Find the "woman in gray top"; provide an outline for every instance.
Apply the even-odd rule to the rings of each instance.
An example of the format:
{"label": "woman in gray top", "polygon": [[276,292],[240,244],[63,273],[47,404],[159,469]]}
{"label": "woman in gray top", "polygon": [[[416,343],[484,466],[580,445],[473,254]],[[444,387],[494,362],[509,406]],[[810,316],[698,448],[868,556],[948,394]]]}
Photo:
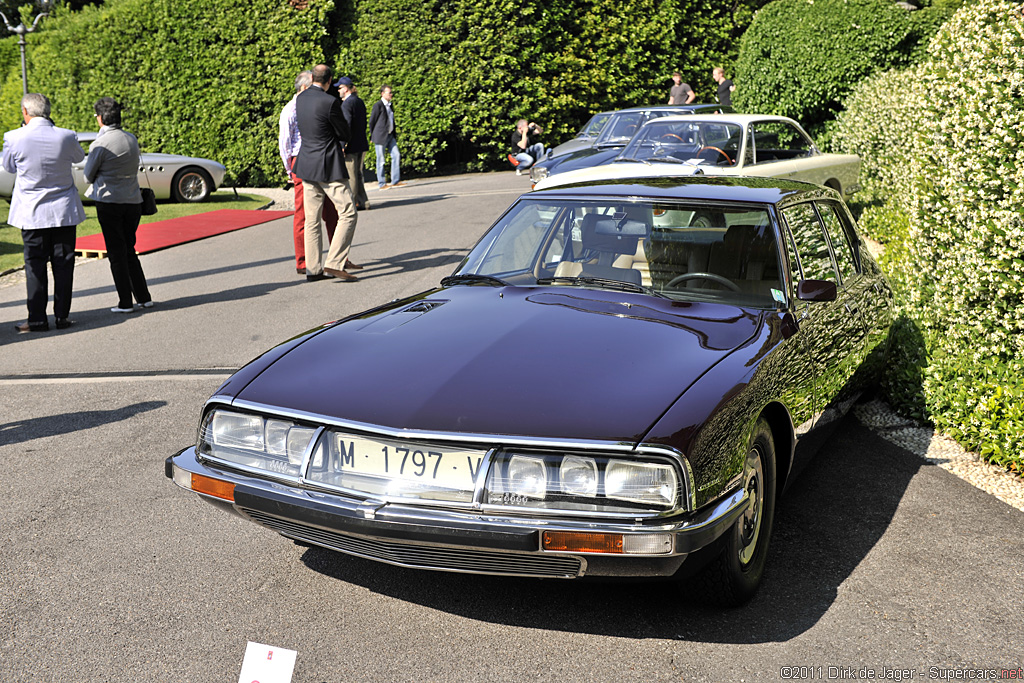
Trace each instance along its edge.
{"label": "woman in gray top", "polygon": [[136,234],[141,217],[142,198],[138,181],[140,158],[139,146],[135,136],[121,129],[121,116],[122,106],[109,96],[96,101],[94,108],[100,130],[90,149],[84,171],[85,178],[91,185],[86,196],[94,200],[119,301],[111,311],[118,313],[129,313],[134,310],[133,301],[146,308],[153,306],[141,264],[135,250]]}

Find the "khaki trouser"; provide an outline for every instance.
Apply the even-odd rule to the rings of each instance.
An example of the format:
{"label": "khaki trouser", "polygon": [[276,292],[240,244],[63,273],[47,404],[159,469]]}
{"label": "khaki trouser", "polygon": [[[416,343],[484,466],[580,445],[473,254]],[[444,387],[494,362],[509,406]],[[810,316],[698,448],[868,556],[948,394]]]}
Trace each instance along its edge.
{"label": "khaki trouser", "polygon": [[346,152],[345,162],[349,176],[348,183],[353,200],[357,205],[365,207],[368,203],[368,198],[365,189],[363,177],[364,172],[363,163],[365,152],[360,152],[354,153]]}
{"label": "khaki trouser", "polygon": [[[346,180],[319,182],[303,180],[303,202],[305,206],[305,223],[304,227],[306,271],[307,275],[320,275],[323,271],[324,267],[343,271],[348,258],[356,225],[357,215],[350,191]],[[339,214],[339,222],[333,238],[330,242],[326,263],[322,258],[322,242],[323,226],[322,222],[323,204],[325,196],[332,202]]]}

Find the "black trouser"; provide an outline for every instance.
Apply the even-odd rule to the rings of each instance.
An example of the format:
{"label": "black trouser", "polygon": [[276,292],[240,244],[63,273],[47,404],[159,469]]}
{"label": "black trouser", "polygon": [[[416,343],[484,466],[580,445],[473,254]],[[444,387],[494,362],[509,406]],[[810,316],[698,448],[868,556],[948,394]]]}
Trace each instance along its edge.
{"label": "black trouser", "polygon": [[70,312],[73,284],[76,232],[76,226],[65,226],[52,228],[22,229],[26,273],[28,321],[32,327],[47,326],[48,275],[47,262],[52,267],[54,282],[54,314],[56,319],[66,319]]}
{"label": "black trouser", "polygon": [[146,303],[151,300],[142,266],[135,251],[136,235],[141,216],[141,204],[131,204],[96,202],[97,215],[103,235],[110,267],[119,300],[118,307],[128,309],[133,308],[133,298],[140,303]]}

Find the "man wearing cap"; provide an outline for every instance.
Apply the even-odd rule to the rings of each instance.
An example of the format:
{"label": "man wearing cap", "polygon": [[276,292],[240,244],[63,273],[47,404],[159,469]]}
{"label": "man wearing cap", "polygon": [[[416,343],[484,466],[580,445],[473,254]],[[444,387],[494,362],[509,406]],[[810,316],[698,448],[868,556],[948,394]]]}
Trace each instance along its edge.
{"label": "man wearing cap", "polygon": [[[296,262],[296,273],[306,274],[304,229],[305,219],[302,180],[291,172],[301,144],[296,116],[295,103],[298,95],[311,85],[311,71],[306,70],[299,73],[295,81],[296,94],[282,109],[279,120],[279,151],[286,173],[293,184],[294,207],[293,222],[293,239]],[[337,212],[331,202],[323,205],[323,218],[329,241],[333,236],[338,220]]]}
{"label": "man wearing cap", "polygon": [[3,134],[2,166],[8,173],[16,174],[7,223],[22,230],[27,291],[28,321],[15,326],[18,333],[41,332],[49,330],[47,315],[48,289],[47,263],[51,266],[54,282],[54,315],[57,329],[65,329],[73,323],[68,318],[71,305],[75,257],[76,225],[85,220],[84,210],[72,173],[72,164],[84,161],[85,155],[75,133],[55,126],[50,119],[51,106],[48,98],[38,93],[28,93],[21,99],[21,113],[25,126]]}
{"label": "man wearing cap", "polygon": [[[356,281],[357,277],[349,273],[346,269],[357,270],[361,268],[348,260],[357,220],[356,211],[347,182],[347,173],[344,161],[344,147],[349,138],[349,130],[341,111],[341,99],[326,92],[331,85],[331,68],[320,63],[311,72],[312,85],[296,97],[296,118],[302,142],[292,171],[302,179],[305,210],[305,242],[306,278],[310,281],[337,278],[343,281]],[[326,262],[322,258],[322,213],[325,199],[333,203],[339,214],[339,225],[330,244]]]}
{"label": "man wearing cap", "polygon": [[349,127],[350,137],[345,149],[345,162],[349,177],[349,187],[357,210],[366,210],[370,208],[364,185],[363,163],[365,155],[369,148],[366,133],[367,118],[365,105],[359,96],[352,80],[348,77],[342,77],[335,84],[342,99],[342,113]]}

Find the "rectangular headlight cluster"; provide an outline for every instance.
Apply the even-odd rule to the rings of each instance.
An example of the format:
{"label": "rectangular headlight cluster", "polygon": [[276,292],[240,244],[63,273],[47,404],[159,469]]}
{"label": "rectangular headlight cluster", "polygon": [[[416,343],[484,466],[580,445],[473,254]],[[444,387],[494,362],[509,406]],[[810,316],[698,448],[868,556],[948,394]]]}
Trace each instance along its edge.
{"label": "rectangular headlight cluster", "polygon": [[218,409],[210,412],[204,420],[200,432],[198,450],[200,454],[228,462],[287,476],[299,477],[304,454],[318,430],[278,418],[265,418],[261,416]]}
{"label": "rectangular headlight cluster", "polygon": [[610,512],[663,512],[676,508],[679,498],[679,480],[675,467],[667,463],[647,462],[600,456],[567,454],[561,455],[507,453],[496,458],[488,475],[485,502],[491,505],[552,509]]}

